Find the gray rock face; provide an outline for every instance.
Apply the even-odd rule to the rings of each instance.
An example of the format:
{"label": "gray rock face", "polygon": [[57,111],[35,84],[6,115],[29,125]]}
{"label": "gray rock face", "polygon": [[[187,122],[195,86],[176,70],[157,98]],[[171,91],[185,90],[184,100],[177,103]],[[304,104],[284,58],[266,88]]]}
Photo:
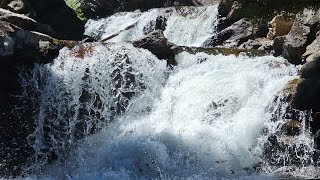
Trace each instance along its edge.
{"label": "gray rock face", "polygon": [[273,49],[273,41],[269,40],[265,38],[256,38],[258,39],[251,40],[251,39],[244,43],[239,46],[239,48],[244,49],[255,49],[268,51],[272,51]]}
{"label": "gray rock face", "polygon": [[213,47],[219,45],[223,45],[226,47],[237,47],[243,43],[247,41],[253,37],[253,27],[252,23],[245,19],[241,19],[212,37],[204,42],[204,46],[209,47]]}
{"label": "gray rock face", "polygon": [[320,31],[318,31],[316,39],[308,46],[307,45],[306,51],[302,56],[302,57],[305,62],[309,62],[314,61],[314,60],[319,58],[320,56]]}
{"label": "gray rock face", "polygon": [[302,56],[305,51],[308,44],[308,36],[310,33],[310,27],[303,25],[301,21],[298,19],[296,19],[289,33],[286,37],[284,42],[284,46],[282,54],[283,57],[287,59],[290,63],[295,64],[301,64],[302,62]]}

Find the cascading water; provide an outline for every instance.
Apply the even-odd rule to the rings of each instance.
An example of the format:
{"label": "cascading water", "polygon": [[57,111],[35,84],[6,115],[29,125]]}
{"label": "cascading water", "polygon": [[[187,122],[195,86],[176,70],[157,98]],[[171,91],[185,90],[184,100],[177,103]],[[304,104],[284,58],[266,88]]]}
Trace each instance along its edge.
{"label": "cascading water", "polygon": [[104,19],[94,20],[89,20],[86,25],[85,35],[92,37],[98,40],[106,38],[111,38],[107,41],[113,42],[126,41],[133,41],[142,37],[157,28],[164,30],[164,34],[169,41],[178,45],[191,46],[201,46],[204,41],[214,34],[217,21],[218,5],[213,6],[193,7],[180,7],[157,9],[153,9],[147,12],[142,13],[138,11],[134,12],[123,12]]}
{"label": "cascading water", "polygon": [[[54,178],[87,179],[150,179],[154,178],[175,179],[207,179],[220,177],[229,178],[261,178],[266,176],[258,173],[255,168],[261,164],[263,153],[263,139],[262,130],[269,122],[273,113],[269,111],[268,105],[275,103],[273,99],[294,76],[297,72],[297,68],[287,64],[280,58],[268,57],[254,58],[227,56],[210,56],[202,53],[195,55],[181,53],[175,58],[178,60],[179,66],[171,72],[166,84],[163,86],[165,68],[161,68],[152,71],[152,75],[148,73],[152,67],[140,69],[141,73],[151,77],[143,80],[145,90],[137,94],[133,101],[129,101],[126,112],[117,118],[99,133],[83,140],[81,144],[71,152],[72,156],[66,160],[46,166],[42,170],[43,176]],[[52,72],[68,79],[80,78],[76,84],[64,84],[73,87],[70,92],[80,89],[77,98],[81,95],[82,84],[80,80],[87,67],[99,64],[95,69],[90,71],[93,79],[105,71],[104,64],[99,57],[102,49],[98,48],[92,57],[80,61],[76,59],[68,59],[61,72],[61,58],[58,58],[50,68]],[[51,91],[57,93],[54,97],[65,97],[65,91],[57,91],[48,83]],[[96,91],[101,88],[101,83],[91,83],[91,88]],[[141,63],[138,57],[131,57],[132,65]],[[157,62],[162,67],[160,61],[151,56],[154,66]],[[66,58],[69,52],[65,51],[60,56]],[[51,102],[53,107],[61,102]],[[276,106],[281,106],[282,102],[277,102]],[[57,111],[65,109],[61,105]],[[75,69],[74,74],[67,70]],[[107,102],[102,105],[109,107]],[[103,96],[106,100],[111,97]],[[103,115],[108,117],[108,112]]]}
{"label": "cascading water", "polygon": [[[158,59],[146,50],[135,48],[132,45],[118,41],[131,41],[139,38],[161,25],[168,40],[180,45],[200,46],[205,39],[213,34],[216,20],[217,6],[206,7],[180,7],[161,9],[154,9],[144,13],[138,12],[119,13],[103,20],[90,20],[87,24],[86,34],[96,39],[109,39],[107,43],[85,43],[72,49],[64,48],[52,64],[36,65],[31,72],[22,72],[22,84],[25,89],[24,96],[34,101],[35,131],[29,137],[29,141],[35,151],[32,165],[25,168],[25,172],[31,172],[30,179],[223,179],[271,179],[275,177],[305,175],[309,177],[318,177],[319,173],[312,158],[313,154],[313,141],[308,128],[309,112],[294,111],[287,100],[286,87],[297,76],[298,68],[289,64],[283,59],[270,56],[260,57],[209,55],[202,53],[193,55],[183,52],[175,56],[179,66],[172,69],[166,67],[165,61]],[[299,122],[299,133],[289,137],[282,128],[288,123]]]}
{"label": "cascading water", "polygon": [[[40,166],[54,160],[64,158],[63,154],[71,148],[81,139],[98,131],[123,112],[127,108],[129,100],[135,95],[139,95],[144,92],[139,98],[147,102],[150,100],[148,93],[157,94],[153,92],[161,86],[165,73],[166,62],[159,60],[148,51],[136,49],[131,44],[116,44],[86,44],[75,48],[71,50],[67,49],[63,49],[60,53],[59,57],[54,61],[53,65],[36,65],[33,72],[24,74],[24,78],[22,83],[25,88],[25,94],[29,94],[35,98],[39,97],[39,100],[33,100],[38,107],[33,107],[37,113],[35,119],[36,130],[28,137],[31,143],[35,152],[34,165]],[[33,170],[38,167],[31,167]],[[138,106],[143,106],[143,102]]]}

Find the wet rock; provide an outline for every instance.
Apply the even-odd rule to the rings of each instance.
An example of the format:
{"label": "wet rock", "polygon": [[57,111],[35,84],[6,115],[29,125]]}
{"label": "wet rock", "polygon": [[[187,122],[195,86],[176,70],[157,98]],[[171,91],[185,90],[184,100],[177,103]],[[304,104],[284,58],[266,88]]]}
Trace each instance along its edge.
{"label": "wet rock", "polygon": [[242,44],[242,43],[247,41],[253,37],[253,26],[251,22],[246,19],[241,19],[212,37],[204,42],[204,46],[207,47],[213,47],[219,45],[224,45],[224,47],[237,47]]}
{"label": "wet rock", "polygon": [[279,36],[283,36],[288,34],[289,33],[291,29],[293,24],[293,20],[289,18],[284,16],[285,15],[277,15],[268,23],[269,31],[267,35],[268,40],[269,39],[273,39]]}
{"label": "wet rock", "polygon": [[145,27],[144,27],[143,31],[145,35],[146,35],[152,32],[153,31],[157,30],[161,30],[164,31],[167,25],[167,21],[166,17],[162,16],[158,16],[160,17],[157,17],[155,21],[151,21],[150,24]]}
{"label": "wet rock", "polygon": [[267,129],[263,129],[267,139],[264,145],[263,157],[265,158],[265,161],[269,166],[280,167],[284,164],[291,165],[298,165],[298,166],[312,163],[313,159],[313,156],[311,156],[313,149],[305,144],[301,144],[297,136],[301,134],[303,130],[304,125],[302,119],[303,117],[307,120],[311,113],[305,113],[295,109],[295,108],[292,104],[293,96],[296,92],[296,88],[301,80],[297,78],[289,82],[279,94],[275,97],[273,103],[266,110],[272,114],[270,123],[274,123],[274,127],[271,132]]}
{"label": "wet rock", "polygon": [[283,50],[284,43],[285,39],[285,36],[279,36],[275,38],[274,39],[273,45],[274,55],[276,56],[280,56],[282,54]]}
{"label": "wet rock", "polygon": [[308,44],[308,37],[310,34],[310,27],[303,25],[301,21],[298,19],[296,19],[289,33],[286,37],[284,42],[284,46],[282,54],[283,57],[287,59],[290,63],[295,64],[301,64],[302,62],[302,56],[305,51]]}
{"label": "wet rock", "polygon": [[293,102],[294,107],[300,110],[309,110],[311,109],[320,110],[320,103],[319,105],[320,99],[320,93],[319,95],[320,87],[320,80],[314,79],[304,79],[299,83],[297,87],[296,94],[294,95]]}
{"label": "wet rock", "polygon": [[300,134],[302,130],[302,128],[301,130],[302,126],[301,124],[298,120],[292,119],[291,119],[282,126],[282,129],[286,135],[291,136],[295,136]]}
{"label": "wet rock", "polygon": [[163,33],[161,30],[157,30],[140,39],[136,41],[132,42],[132,44],[136,47],[147,49],[156,56],[160,59],[166,59],[168,64],[168,65],[172,66],[176,65],[174,58],[178,47],[172,43],[168,42]]}
{"label": "wet rock", "polygon": [[309,62],[305,64],[304,64],[300,71],[300,75],[302,78],[309,79],[320,79],[320,58],[318,58],[313,61]]}
{"label": "wet rock", "polygon": [[[320,112],[318,111],[314,111],[312,115],[312,117],[313,121],[311,122],[310,123],[312,134],[314,135],[315,143],[315,148],[318,150],[320,150]],[[319,157],[320,158],[319,154],[317,154],[318,161],[319,159],[320,161]]]}

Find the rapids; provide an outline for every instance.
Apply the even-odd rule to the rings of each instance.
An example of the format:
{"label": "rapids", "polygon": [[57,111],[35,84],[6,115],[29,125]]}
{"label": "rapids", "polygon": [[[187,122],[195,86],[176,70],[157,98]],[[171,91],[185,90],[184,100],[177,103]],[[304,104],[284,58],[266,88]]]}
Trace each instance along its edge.
{"label": "rapids", "polygon": [[165,27],[164,34],[169,41],[178,45],[191,46],[201,46],[204,41],[214,34],[217,21],[218,8],[216,4],[215,6],[191,7],[181,7],[169,8],[153,9],[143,13],[139,11],[131,12],[121,12],[107,18],[95,20],[89,20],[86,25],[85,35],[92,37],[97,40],[103,39],[109,37],[113,37],[108,40],[109,42],[132,41],[137,40],[155,29],[157,18],[161,16],[161,22]]}
{"label": "rapids", "polygon": [[[299,67],[288,64],[285,59],[271,56],[260,57],[209,55],[204,53],[192,54],[185,52],[176,55],[177,66],[173,68],[166,67],[166,60],[159,60],[147,50],[134,48],[129,42],[140,38],[154,29],[158,16],[165,20],[164,33],[168,40],[178,45],[199,46],[209,37],[214,34],[217,17],[217,6],[183,7],[155,9],[145,12],[123,12],[104,19],[87,21],[85,34],[98,40],[110,37],[107,43],[89,43],[73,49],[64,48],[52,64],[36,65],[32,71],[22,71],[21,83],[25,90],[23,95],[34,100],[35,130],[28,139],[34,150],[33,164],[25,168],[25,172],[31,174],[26,179],[223,179],[273,179],[279,177],[317,177],[320,173],[310,158],[313,154],[313,141],[308,128],[307,123],[303,124],[302,133],[290,142],[296,145],[304,145],[304,154],[299,156],[301,162],[297,164],[285,164],[292,157],[288,154],[273,154],[279,163],[284,162],[280,166],[271,164],[265,152],[269,137],[279,131],[279,124],[284,123],[283,115],[289,104],[277,98],[289,82],[297,77]],[[307,122],[307,112],[300,112],[301,122]],[[279,136],[280,141],[287,142],[286,137]]]}

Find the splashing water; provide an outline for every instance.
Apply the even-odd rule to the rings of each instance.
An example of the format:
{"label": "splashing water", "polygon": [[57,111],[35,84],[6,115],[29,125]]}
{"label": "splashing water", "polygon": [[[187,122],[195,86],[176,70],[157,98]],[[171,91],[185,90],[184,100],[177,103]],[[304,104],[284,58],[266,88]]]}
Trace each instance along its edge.
{"label": "splashing water", "polygon": [[178,7],[170,8],[154,9],[142,13],[138,11],[132,12],[125,12],[119,13],[107,18],[96,20],[89,20],[86,25],[85,35],[92,37],[98,40],[110,37],[108,41],[112,42],[129,41],[133,41],[138,39],[155,30],[157,22],[157,18],[161,17],[161,27],[164,32],[164,34],[169,41],[178,45],[189,46],[201,46],[204,41],[214,34],[217,21],[217,17],[218,9],[217,4],[213,6],[191,7]]}
{"label": "splashing water", "polygon": [[59,56],[52,65],[37,65],[31,73],[25,75],[22,83],[25,88],[25,93],[37,100],[34,100],[35,104],[34,111],[37,111],[35,122],[36,128],[33,134],[29,136],[30,143],[35,151],[34,165],[41,165],[57,159],[64,158],[63,154],[71,148],[81,139],[89,135],[97,132],[125,110],[131,98],[136,95],[140,95],[141,102],[138,106],[145,108],[151,103],[146,103],[151,100],[147,93],[154,95],[162,84],[165,75],[166,63],[157,59],[154,55],[147,51],[142,49],[136,49],[131,44],[85,44],[70,50],[66,48],[61,51]]}
{"label": "splashing water", "polygon": [[[274,98],[297,73],[297,68],[288,64],[282,59],[269,56],[257,58],[253,58],[229,56],[210,56],[202,53],[194,55],[182,53],[175,57],[180,65],[172,71],[165,85],[162,85],[165,80],[164,72],[166,71],[160,61],[147,52],[140,50],[133,50],[130,45],[124,44],[120,46],[113,45],[109,48],[118,53],[120,49],[127,49],[134,68],[145,75],[145,79],[140,79],[146,86],[145,90],[139,92],[139,87],[133,87],[138,93],[130,100],[124,113],[116,118],[113,122],[96,134],[86,138],[73,150],[69,158],[44,167],[41,174],[32,178],[48,177],[50,179],[54,178],[85,179],[151,179],[155,178],[168,179],[193,179],[236,178],[245,179],[264,178],[269,179],[271,175],[263,175],[254,168],[263,161],[264,136],[262,131],[265,126],[271,124],[270,120],[273,112],[268,108],[275,103]],[[90,66],[92,79],[96,77],[106,77],[105,69],[110,70],[101,61],[106,62],[113,61],[109,57],[107,61],[99,54],[106,50],[98,47],[92,57],[82,61],[70,59],[66,49],[53,65],[43,67],[60,76],[64,81],[59,82],[68,87],[68,92],[72,94],[78,92],[76,97],[80,97],[83,86],[83,80],[65,81],[71,79],[82,77],[86,67]],[[60,101],[50,101],[53,107],[58,107],[59,112],[65,108]],[[94,92],[101,88],[102,83],[91,83],[90,86]],[[55,97],[64,97],[66,92],[53,90]],[[145,59],[141,60],[140,55],[149,58],[154,66],[143,67],[149,63]],[[51,96],[48,91],[43,93],[43,97]],[[105,101],[110,101],[108,96],[103,96],[103,91],[100,97],[105,97]],[[51,82],[46,84],[48,90],[52,88]],[[62,62],[66,63],[62,71],[60,66]],[[106,57],[114,56],[109,50]],[[62,61],[62,57],[67,58],[69,63]],[[282,102],[278,101],[275,106],[281,106]],[[111,83],[112,79],[103,82]],[[138,56],[132,55],[139,52]],[[108,112],[103,115],[108,117]],[[102,106],[108,106],[107,102]],[[95,121],[93,116],[91,120]]]}
{"label": "splashing water", "polygon": [[[142,37],[158,28],[162,29],[168,40],[178,45],[201,46],[206,39],[214,34],[217,20],[217,5],[203,7],[180,7],[155,9],[145,12],[122,12],[104,19],[87,21],[85,34],[97,40],[108,39],[108,43],[85,43],[72,49],[64,48],[52,64],[36,65],[32,71],[22,73],[22,85],[25,91],[23,95],[33,101],[35,118],[35,131],[27,138],[34,151],[33,164],[25,168],[26,173],[32,173],[28,179],[221,179],[271,179],[279,177],[319,177],[320,173],[313,161],[313,142],[308,125],[310,112],[295,111],[285,99],[289,96],[283,91],[289,82],[297,77],[298,67],[290,65],[283,59],[269,56],[256,58],[200,54],[193,55],[183,52],[176,56],[178,66],[173,69],[168,69],[165,62],[158,59],[147,50],[139,49],[121,41],[133,41]],[[293,119],[300,122],[300,133],[294,136],[288,136],[282,128]]]}

